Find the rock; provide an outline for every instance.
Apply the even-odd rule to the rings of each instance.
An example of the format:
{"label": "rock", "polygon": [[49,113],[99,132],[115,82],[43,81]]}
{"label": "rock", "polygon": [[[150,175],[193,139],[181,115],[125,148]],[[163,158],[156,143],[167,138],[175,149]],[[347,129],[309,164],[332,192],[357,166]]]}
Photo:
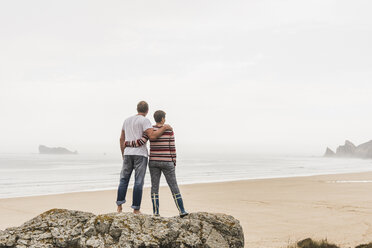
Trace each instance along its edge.
{"label": "rock", "polygon": [[196,213],[192,213],[188,216],[183,218],[177,217],[166,218],[162,217],[155,217],[148,215],[135,215],[131,213],[124,213],[118,214],[114,213],[101,215],[96,216],[90,213],[60,209],[52,209],[36,217],[17,228],[9,228],[4,231],[0,231],[0,248],[23,247],[36,247],[41,248],[52,247],[71,248],[75,247],[84,248],[103,248],[110,247],[114,248],[125,247],[129,248],[150,247],[166,247],[170,248],[183,247],[206,247],[210,248],[217,247],[224,248],[233,247],[235,248],[244,247],[244,237],[242,228],[238,220],[229,215],[221,214],[215,214],[202,212]]}
{"label": "rock", "polygon": [[39,145],[39,153],[42,154],[78,154],[78,152],[76,151],[73,152],[63,147],[48,147],[43,145]]}
{"label": "rock", "polygon": [[325,240],[319,241],[313,241],[312,239],[308,238],[301,241],[297,242],[297,246],[295,247],[302,248],[339,248],[339,247],[333,244],[329,243]]}
{"label": "rock", "polygon": [[347,140],[346,141],[344,146],[339,146],[336,151],[337,156],[344,157],[353,157],[356,147],[353,143]]}
{"label": "rock", "polygon": [[355,151],[355,156],[359,158],[372,158],[372,139],[371,141],[364,143],[358,146]]}
{"label": "rock", "polygon": [[329,148],[327,147],[326,151],[324,155],[324,157],[331,157],[335,156],[335,152],[334,152]]}
{"label": "rock", "polygon": [[372,158],[372,140],[368,142],[362,144],[358,146],[356,146],[351,142],[347,140],[346,140],[344,145],[337,148],[336,153],[334,153],[331,149],[327,148],[326,153],[325,151],[324,157],[345,157],[364,158]]}
{"label": "rock", "polygon": [[213,228],[206,242],[207,246],[210,247],[216,247],[225,248],[229,248],[229,246],[227,242],[220,233],[219,233],[214,229]]}

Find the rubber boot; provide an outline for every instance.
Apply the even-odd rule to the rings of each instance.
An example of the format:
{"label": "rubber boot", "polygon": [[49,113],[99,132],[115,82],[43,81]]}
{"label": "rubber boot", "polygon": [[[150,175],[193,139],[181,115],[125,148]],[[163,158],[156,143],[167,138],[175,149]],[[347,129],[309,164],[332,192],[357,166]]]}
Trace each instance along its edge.
{"label": "rubber boot", "polygon": [[159,211],[159,194],[153,193],[151,196],[151,198],[153,206],[153,215],[156,216],[160,216]]}
{"label": "rubber boot", "polygon": [[180,193],[176,194],[174,194],[173,197],[176,205],[179,211],[179,214],[181,218],[187,216],[188,214],[184,208],[182,197]]}

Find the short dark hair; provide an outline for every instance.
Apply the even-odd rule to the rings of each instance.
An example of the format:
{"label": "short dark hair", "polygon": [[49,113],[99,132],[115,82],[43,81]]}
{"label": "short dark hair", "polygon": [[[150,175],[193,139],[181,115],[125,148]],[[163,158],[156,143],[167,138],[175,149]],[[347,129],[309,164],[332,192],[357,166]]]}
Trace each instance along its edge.
{"label": "short dark hair", "polygon": [[140,101],[137,105],[137,112],[140,113],[147,113],[149,109],[148,103],[144,101]]}
{"label": "short dark hair", "polygon": [[161,110],[157,110],[154,114],[154,118],[156,123],[160,123],[162,120],[163,117],[164,119],[166,114],[165,112]]}

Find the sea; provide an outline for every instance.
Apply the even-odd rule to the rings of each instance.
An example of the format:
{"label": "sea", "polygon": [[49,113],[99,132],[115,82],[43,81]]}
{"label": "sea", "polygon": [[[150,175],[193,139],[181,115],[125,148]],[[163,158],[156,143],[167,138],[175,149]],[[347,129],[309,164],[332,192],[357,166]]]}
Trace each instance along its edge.
{"label": "sea", "polygon": [[[89,154],[67,155],[25,154],[0,154],[0,198],[7,198],[42,195],[89,191],[108,190],[117,189],[122,165],[122,157],[117,154]],[[176,175],[179,184],[187,184],[219,182],[271,178],[294,177],[328,174],[334,174],[372,171],[372,160],[329,158],[310,156],[259,155],[233,154],[206,154],[202,155],[194,155],[182,156],[177,159]],[[145,181],[145,187],[150,187],[150,177],[148,169]],[[161,184],[166,185],[165,177],[161,177]],[[134,185],[132,179],[130,187]]]}

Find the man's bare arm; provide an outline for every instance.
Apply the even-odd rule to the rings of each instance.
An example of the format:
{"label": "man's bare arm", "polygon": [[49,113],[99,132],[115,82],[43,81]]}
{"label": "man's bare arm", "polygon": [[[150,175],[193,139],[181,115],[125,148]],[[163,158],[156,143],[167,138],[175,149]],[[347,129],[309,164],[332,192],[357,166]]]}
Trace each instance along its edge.
{"label": "man's bare arm", "polygon": [[125,143],[125,134],[124,130],[122,130],[120,140],[120,147],[122,155],[122,156],[124,155]]}
{"label": "man's bare arm", "polygon": [[153,141],[160,137],[166,130],[173,130],[171,126],[167,124],[164,125],[164,126],[155,131],[154,130],[153,128],[150,128],[145,131],[145,134],[149,137],[150,141]]}

